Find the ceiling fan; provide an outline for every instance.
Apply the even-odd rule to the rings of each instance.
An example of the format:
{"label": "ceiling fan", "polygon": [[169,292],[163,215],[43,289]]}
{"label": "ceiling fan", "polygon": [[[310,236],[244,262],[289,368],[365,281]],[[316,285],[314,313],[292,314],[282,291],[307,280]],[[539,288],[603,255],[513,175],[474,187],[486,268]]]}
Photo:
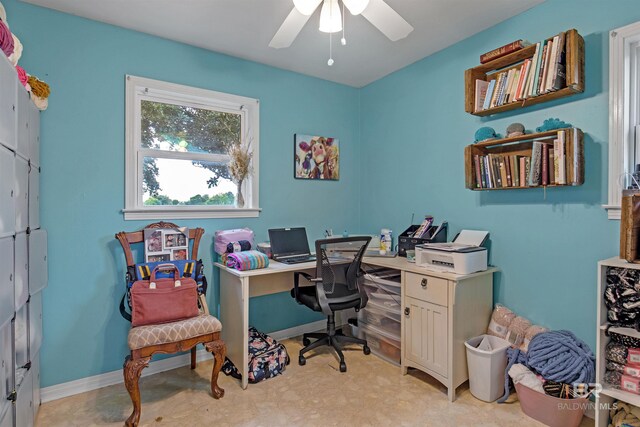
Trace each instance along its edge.
{"label": "ceiling fan", "polygon": [[[268,45],[273,48],[285,48],[290,46],[304,26],[321,3],[322,3],[319,31],[331,34],[343,30],[344,21],[340,11],[339,0],[293,0],[294,7]],[[341,0],[344,14],[344,6],[348,9],[352,15],[362,15],[391,40],[396,41],[406,37],[414,28],[383,0]],[[342,44],[346,44],[343,33]],[[330,59],[329,66],[334,62]]]}

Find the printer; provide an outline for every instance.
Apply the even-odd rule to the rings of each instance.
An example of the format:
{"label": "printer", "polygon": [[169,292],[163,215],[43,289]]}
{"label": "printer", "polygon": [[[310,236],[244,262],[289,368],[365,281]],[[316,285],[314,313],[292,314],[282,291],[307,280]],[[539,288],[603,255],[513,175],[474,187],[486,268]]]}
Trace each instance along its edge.
{"label": "printer", "polygon": [[488,253],[487,248],[482,247],[489,235],[487,231],[467,230],[463,230],[449,243],[427,243],[415,246],[416,256],[416,264],[417,266],[436,271],[458,274],[462,275],[487,270],[488,266]]}

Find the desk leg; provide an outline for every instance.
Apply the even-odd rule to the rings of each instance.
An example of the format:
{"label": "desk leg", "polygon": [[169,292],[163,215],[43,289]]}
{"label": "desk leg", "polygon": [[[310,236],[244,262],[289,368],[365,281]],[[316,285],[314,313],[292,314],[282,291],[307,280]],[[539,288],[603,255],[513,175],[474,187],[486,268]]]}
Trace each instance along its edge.
{"label": "desk leg", "polygon": [[242,376],[242,388],[246,389],[248,382],[248,336],[249,296],[248,292],[249,284],[249,277],[240,278],[220,269],[220,307],[222,327],[222,336],[227,348],[227,357],[235,364]]}

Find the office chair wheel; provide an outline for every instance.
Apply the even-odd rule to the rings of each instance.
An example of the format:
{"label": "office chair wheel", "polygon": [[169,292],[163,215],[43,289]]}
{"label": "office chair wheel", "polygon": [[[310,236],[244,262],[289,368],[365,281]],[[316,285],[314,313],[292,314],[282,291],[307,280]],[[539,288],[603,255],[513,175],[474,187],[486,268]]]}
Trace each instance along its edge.
{"label": "office chair wheel", "polygon": [[309,339],[305,337],[303,339],[303,345],[306,347],[307,346],[311,343]]}
{"label": "office chair wheel", "polygon": [[340,362],[340,367],[339,365],[340,372],[344,373],[345,372],[347,371],[346,363],[344,362]]}
{"label": "office chair wheel", "polygon": [[304,366],[306,363],[306,358],[303,356],[299,356],[299,364],[300,366]]}
{"label": "office chair wheel", "polygon": [[371,351],[369,347],[365,345],[364,347],[363,345],[363,351],[364,355],[368,355],[372,352]]}

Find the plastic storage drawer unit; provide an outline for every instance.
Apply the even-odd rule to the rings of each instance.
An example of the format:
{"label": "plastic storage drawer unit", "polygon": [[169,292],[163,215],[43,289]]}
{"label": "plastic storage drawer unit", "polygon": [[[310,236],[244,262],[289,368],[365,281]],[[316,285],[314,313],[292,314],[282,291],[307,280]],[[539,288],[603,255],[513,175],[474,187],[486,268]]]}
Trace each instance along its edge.
{"label": "plastic storage drawer unit", "polygon": [[373,326],[363,323],[358,326],[353,328],[356,335],[367,340],[367,343],[373,353],[381,358],[399,366],[401,358],[401,345],[400,340],[393,337],[381,330]]}

